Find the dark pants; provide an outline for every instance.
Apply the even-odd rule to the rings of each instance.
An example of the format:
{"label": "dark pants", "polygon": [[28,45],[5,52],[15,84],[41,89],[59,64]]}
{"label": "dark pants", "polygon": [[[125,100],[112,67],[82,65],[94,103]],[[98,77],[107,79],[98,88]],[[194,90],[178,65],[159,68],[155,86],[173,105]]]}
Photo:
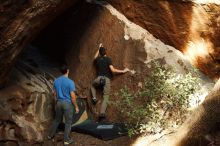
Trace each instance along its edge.
{"label": "dark pants", "polygon": [[58,101],[56,105],[56,113],[55,118],[53,122],[50,130],[48,135],[51,137],[53,137],[55,134],[60,123],[62,122],[63,116],[64,114],[65,122],[64,139],[64,141],[69,140],[69,135],[71,130],[72,118],[74,110],[72,103],[71,103],[64,101]]}

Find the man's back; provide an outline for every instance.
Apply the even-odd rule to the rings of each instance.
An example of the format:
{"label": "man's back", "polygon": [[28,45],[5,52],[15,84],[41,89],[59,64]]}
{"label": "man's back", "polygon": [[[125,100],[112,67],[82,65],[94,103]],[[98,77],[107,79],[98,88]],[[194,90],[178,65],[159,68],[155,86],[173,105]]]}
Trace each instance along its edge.
{"label": "man's back", "polygon": [[59,100],[66,101],[71,103],[71,97],[70,93],[71,91],[75,91],[75,86],[74,82],[67,77],[63,76],[61,76],[55,80],[54,83],[54,88],[56,92],[57,99]]}
{"label": "man's back", "polygon": [[112,65],[112,62],[110,58],[105,56],[101,56],[103,57],[97,57],[95,60],[95,64],[97,69],[98,75],[99,76],[105,76],[109,78],[110,80],[112,77],[112,73],[109,66]]}

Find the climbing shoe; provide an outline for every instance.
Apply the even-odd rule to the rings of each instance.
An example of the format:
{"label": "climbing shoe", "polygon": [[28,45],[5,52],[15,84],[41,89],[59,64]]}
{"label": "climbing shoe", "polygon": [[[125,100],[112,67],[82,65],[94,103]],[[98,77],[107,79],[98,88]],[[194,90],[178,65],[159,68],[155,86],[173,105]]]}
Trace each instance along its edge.
{"label": "climbing shoe", "polygon": [[70,139],[69,140],[65,140],[64,142],[64,146],[74,143],[74,140]]}
{"label": "climbing shoe", "polygon": [[98,121],[101,122],[106,122],[106,117],[104,113],[103,113],[99,115]]}
{"label": "climbing shoe", "polygon": [[49,136],[48,134],[47,139],[50,140],[54,138],[54,136]]}
{"label": "climbing shoe", "polygon": [[92,99],[93,104],[96,104],[97,103],[97,99],[98,98],[94,97]]}

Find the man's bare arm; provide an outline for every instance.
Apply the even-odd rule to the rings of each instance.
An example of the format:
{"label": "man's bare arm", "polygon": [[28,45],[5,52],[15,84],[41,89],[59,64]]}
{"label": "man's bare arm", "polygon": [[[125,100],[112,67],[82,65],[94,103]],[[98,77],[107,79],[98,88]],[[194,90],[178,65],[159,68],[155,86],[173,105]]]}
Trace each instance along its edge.
{"label": "man's bare arm", "polygon": [[76,100],[76,96],[74,92],[72,90],[71,92],[71,99],[73,104],[75,108],[75,112],[78,113],[79,111],[79,110]]}
{"label": "man's bare arm", "polygon": [[110,70],[114,73],[125,73],[129,71],[129,70],[130,69],[126,68],[122,70],[114,68],[114,66],[112,65],[108,66],[110,67]]}
{"label": "man's bare arm", "polygon": [[94,57],[94,60],[98,57],[99,53],[99,51],[100,47],[104,47],[103,46],[101,42],[99,45],[98,51],[97,49],[96,53]]}
{"label": "man's bare arm", "polygon": [[53,94],[56,99],[56,91],[53,91]]}
{"label": "man's bare arm", "polygon": [[53,98],[56,104],[57,99],[56,95],[57,96],[55,89],[53,92]]}
{"label": "man's bare arm", "polygon": [[95,60],[98,56],[99,54],[99,48],[96,52],[96,53],[93,59]]}

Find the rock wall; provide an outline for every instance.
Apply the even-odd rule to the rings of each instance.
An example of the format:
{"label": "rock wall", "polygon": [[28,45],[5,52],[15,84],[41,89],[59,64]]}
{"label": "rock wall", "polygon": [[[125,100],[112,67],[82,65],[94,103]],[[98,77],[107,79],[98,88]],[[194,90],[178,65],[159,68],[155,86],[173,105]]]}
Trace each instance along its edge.
{"label": "rock wall", "polygon": [[[146,59],[147,55],[144,48],[144,43],[140,41],[130,40],[125,41],[124,36],[124,30],[125,24],[112,15],[107,9],[99,5],[95,4],[90,4],[85,2],[81,2],[76,5],[69,10],[62,16],[56,20],[44,31],[40,35],[34,42],[35,46],[41,47],[45,49],[50,48],[57,51],[53,57],[59,60],[62,53],[65,61],[69,64],[71,68],[70,73],[70,77],[76,82],[77,86],[77,90],[81,97],[88,98],[90,99],[90,88],[92,80],[95,78],[96,74],[95,69],[93,65],[93,59],[94,55],[98,48],[99,43],[103,43],[107,50],[108,55],[112,57],[113,63],[115,67],[120,68],[128,67],[136,70],[137,74],[135,76],[131,75],[120,76],[115,76],[114,80],[112,83],[113,93],[124,86],[126,82],[132,86],[136,86],[130,84],[134,78],[140,76],[142,72],[146,71],[144,62]],[[101,98],[97,107],[91,107],[92,110],[95,109],[93,112],[97,115]],[[44,45],[45,38],[51,38],[46,43],[50,45]],[[55,33],[59,34],[54,37],[53,34]]]}
{"label": "rock wall", "polygon": [[172,46],[177,49],[181,51],[188,56],[189,60],[195,65],[200,68],[203,72],[212,78],[217,79],[219,76],[220,67],[219,64],[219,47],[220,45],[218,40],[220,33],[219,34],[220,17],[219,12],[220,6],[213,2],[216,1],[189,1],[175,1],[171,0],[159,1],[152,0],[148,1],[144,1],[128,0],[124,1],[112,0],[106,0],[110,3],[118,10],[121,12],[130,20],[141,26],[148,31],[157,38],[161,40],[165,43]]}
{"label": "rock wall", "polygon": [[53,117],[54,109],[54,99],[52,95],[53,81],[57,74],[57,70],[53,68],[55,67],[52,62],[51,62],[41,54],[37,48],[30,46],[23,53],[19,58],[19,60],[14,67],[8,83],[6,88],[2,89],[0,92],[0,145],[11,143],[8,145],[24,145],[21,143],[30,142],[42,142],[49,126],[49,123]]}
{"label": "rock wall", "polygon": [[[157,39],[146,30],[130,21],[110,5],[103,3],[92,3],[80,2],[73,7],[47,27],[36,39],[34,42],[35,45],[44,49],[49,54],[53,53],[52,57],[57,60],[66,61],[71,67],[71,78],[73,78],[77,85],[77,90],[81,97],[90,98],[90,89],[91,83],[94,78],[96,73],[93,64],[93,57],[98,48],[99,43],[103,43],[107,50],[108,55],[112,58],[114,67],[121,68],[128,67],[136,72],[135,74],[115,75],[115,76],[112,82],[112,101],[117,100],[117,92],[126,85],[135,91],[139,88],[138,85],[142,83],[145,77],[147,72],[149,72],[149,67],[147,64],[154,60],[160,60],[167,64],[175,67],[179,73],[183,73],[187,72],[187,68],[191,68],[189,61],[187,61],[181,52],[172,47],[165,44]],[[99,103],[97,107],[91,107],[91,109],[95,109],[94,112],[98,115]],[[109,114],[113,113],[111,107]],[[113,120],[114,113],[110,116]]]}
{"label": "rock wall", "polygon": [[[0,65],[0,75],[2,84],[10,77],[7,87],[0,91],[1,108],[0,119],[1,141],[6,142],[11,141],[15,143],[21,144],[21,141],[35,141],[42,142],[44,139],[44,135],[52,118],[53,100],[51,96],[51,88],[53,80],[58,74],[56,70],[57,66],[53,64],[66,62],[71,66],[70,77],[76,82],[78,94],[82,97],[88,98],[90,108],[93,114],[97,116],[101,100],[101,95],[99,95],[99,103],[95,106],[90,103],[90,86],[92,81],[95,77],[95,71],[92,60],[99,43],[103,43],[107,50],[107,54],[112,58],[114,66],[118,68],[122,68],[127,67],[135,71],[135,74],[130,73],[115,76],[112,82],[112,90],[111,101],[119,100],[118,91],[126,85],[134,91],[138,90],[146,75],[150,69],[149,63],[153,60],[158,60],[167,65],[175,66],[178,73],[185,73],[187,69],[192,67],[183,54],[173,47],[183,50],[181,41],[186,46],[190,39],[191,29],[192,13],[197,6],[190,2],[170,1],[152,1],[145,6],[144,0],[139,2],[130,0],[126,1],[108,1],[126,15],[123,15],[113,7],[107,3],[103,2],[88,3],[84,1],[79,1],[53,22],[39,34],[31,44],[38,47],[46,54],[46,59],[41,60],[42,54],[35,58],[37,53],[33,47],[27,48],[34,54],[26,55],[30,57],[21,59],[13,69],[12,75],[3,78],[3,75],[7,74],[14,63],[17,56],[26,44],[30,42],[37,33],[50,21],[42,22],[51,15],[46,16],[46,11],[50,14],[53,9],[63,10],[68,7],[71,2],[66,4],[62,3],[58,9],[56,5],[50,9],[50,3],[43,13],[36,15],[19,23],[23,29],[13,26],[18,22],[11,19],[14,18],[20,22],[20,17],[15,14],[11,14],[12,18],[4,20],[9,24],[1,27],[2,36],[0,42],[7,42],[11,36],[6,34],[17,32],[14,38],[16,40],[0,47],[1,54],[0,59],[4,61]],[[108,118],[112,121],[120,121],[120,115],[115,114],[115,110],[111,105],[108,109]],[[19,4],[23,6],[19,9],[13,7],[20,15],[19,10],[23,13],[30,10],[29,6],[38,2],[28,3],[24,2]],[[25,29],[26,21],[32,20],[35,24],[40,16],[44,16],[41,22],[32,27]],[[203,81],[204,88],[212,88],[213,82],[204,76],[200,76]],[[23,40],[18,39],[20,34],[28,34]],[[8,52],[4,50],[10,47],[10,43],[13,47]],[[7,4],[0,8],[5,12],[5,8]],[[218,6],[213,6],[215,11],[217,12]],[[152,16],[148,20],[148,14],[152,14]],[[146,26],[142,23],[146,18]],[[204,10],[206,6],[198,7]],[[46,60],[52,58],[53,62]],[[57,11],[53,16],[58,15]],[[177,16],[170,16],[177,13]],[[199,122],[201,119],[194,119]],[[215,72],[211,69],[210,73]],[[14,27],[19,30],[15,31]],[[25,10],[25,6],[29,8]],[[8,13],[13,13],[9,10]],[[150,19],[153,22],[149,23]],[[198,126],[195,128],[202,128]],[[204,132],[205,134],[210,132]]]}
{"label": "rock wall", "polygon": [[[215,79],[218,78],[219,70],[219,42],[217,38],[219,38],[219,6],[215,4],[197,4],[190,1],[174,1],[170,0],[162,1],[147,1],[149,2],[142,1],[128,0],[124,1],[106,0],[118,10],[124,14],[131,21],[141,26],[158,39],[162,40],[162,42],[182,51],[187,55],[190,61],[201,69],[206,74]],[[33,39],[39,31],[43,28],[53,19],[63,11],[72,5],[75,1],[58,1],[54,0],[49,2],[31,1],[21,0],[23,1],[6,1],[2,0],[0,4],[1,17],[0,24],[1,60],[4,60],[0,66],[2,71],[0,73],[2,77],[9,73],[15,61],[17,56],[25,45]],[[4,78],[0,81],[2,87],[8,78]],[[92,15],[90,20],[96,16]],[[15,43],[17,42],[24,42],[22,43]]]}
{"label": "rock wall", "polygon": [[77,1],[69,0],[63,1],[57,0],[47,1],[33,0],[29,1],[23,0],[10,0],[8,1],[4,0],[0,2],[0,12],[1,10],[0,19],[1,17],[0,24],[0,53],[1,51],[0,60],[1,60],[0,67],[0,88],[8,81],[8,74],[9,74],[15,62],[17,57],[23,48],[36,36],[39,31],[43,28],[52,20],[66,9],[72,5]]}

